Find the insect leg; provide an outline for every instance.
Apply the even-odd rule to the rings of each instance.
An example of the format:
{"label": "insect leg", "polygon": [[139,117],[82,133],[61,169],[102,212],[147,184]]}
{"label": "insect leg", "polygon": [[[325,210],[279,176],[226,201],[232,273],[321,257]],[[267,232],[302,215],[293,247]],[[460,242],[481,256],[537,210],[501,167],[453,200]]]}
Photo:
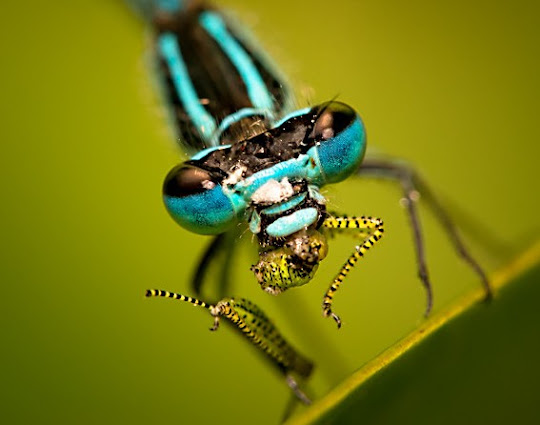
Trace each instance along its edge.
{"label": "insect leg", "polygon": [[342,267],[325,294],[323,302],[323,315],[326,317],[331,316],[336,322],[339,329],[341,326],[341,319],[331,310],[334,294],[350,271],[356,264],[357,261],[383,236],[384,230],[382,220],[378,218],[366,217],[328,217],[323,223],[323,227],[334,231],[341,230],[352,229],[356,230],[365,237],[362,243],[356,246],[355,250]]}
{"label": "insect leg", "polygon": [[247,338],[267,355],[285,375],[287,385],[301,402],[307,405],[311,404],[311,400],[308,397],[301,389],[295,378],[295,374],[303,378],[309,377],[313,368],[313,364],[302,356],[291,346],[287,342],[278,330],[263,312],[254,304],[248,300],[243,298],[238,300],[232,299],[227,299],[218,303],[218,307],[221,313],[231,321],[243,334]]}
{"label": "insect leg", "polygon": [[209,310],[214,318],[214,325],[210,330],[214,331],[218,329],[219,323],[219,315],[216,309],[216,306],[207,303],[196,298],[191,297],[176,293],[163,290],[153,289],[148,289],[146,292],[146,297],[161,297],[170,298],[190,303],[196,306],[200,306]]}
{"label": "insect leg", "polygon": [[313,364],[302,356],[287,342],[279,331],[272,322],[258,306],[246,299],[242,298],[238,299],[226,298],[217,304],[220,314],[224,316],[241,330],[246,338],[250,339],[253,344],[257,346],[266,353],[287,376],[293,372],[304,378],[309,376],[313,368]]}
{"label": "insect leg", "polygon": [[366,159],[357,173],[361,176],[379,177],[398,181],[402,188],[410,223],[412,228],[418,267],[418,274],[426,290],[427,297],[426,316],[430,313],[432,306],[432,291],[427,268],[421,228],[416,207],[416,202],[421,194],[448,235],[458,254],[477,274],[480,278],[484,287],[487,299],[492,298],[492,290],[487,276],[482,268],[469,252],[459,234],[458,230],[446,211],[439,202],[425,183],[412,168],[405,164],[397,161],[387,160],[378,160]]}
{"label": "insect leg", "polygon": [[225,239],[223,247],[224,255],[220,271],[219,270],[220,275],[218,284],[217,293],[220,299],[225,297],[231,293],[231,267],[234,261],[236,251],[240,241],[238,239],[238,234],[237,230],[232,230],[224,234]]}
{"label": "insect leg", "polygon": [[286,377],[286,382],[289,387],[292,391],[293,393],[303,404],[307,405],[311,405],[312,403],[311,399],[303,392],[293,375],[287,374]]}
{"label": "insect leg", "polygon": [[225,294],[229,293],[230,283],[230,270],[234,255],[235,249],[237,245],[233,242],[237,237],[237,230],[232,230],[215,236],[207,246],[192,277],[191,287],[197,296],[202,296],[203,287],[205,284],[208,271],[211,267],[217,261],[219,256],[224,256],[220,259],[221,265],[221,269],[218,274],[219,278],[217,286],[213,292],[212,292],[214,299],[220,299],[225,297]]}
{"label": "insect leg", "polygon": [[209,310],[214,319],[213,331],[218,329],[220,318],[224,317],[229,321],[253,344],[260,349],[285,376],[286,382],[298,399],[307,405],[312,402],[300,388],[294,376],[308,378],[313,368],[313,364],[297,352],[283,337],[279,331],[261,309],[253,303],[246,299],[240,299],[226,298],[213,305],[192,297],[166,291],[153,289],[146,292],[146,297],[168,297],[203,307]]}
{"label": "insect leg", "polygon": [[206,248],[193,275],[191,283],[191,287],[197,296],[200,296],[202,292],[202,288],[207,271],[210,265],[216,258],[219,252],[225,241],[225,234],[219,234],[213,238]]}

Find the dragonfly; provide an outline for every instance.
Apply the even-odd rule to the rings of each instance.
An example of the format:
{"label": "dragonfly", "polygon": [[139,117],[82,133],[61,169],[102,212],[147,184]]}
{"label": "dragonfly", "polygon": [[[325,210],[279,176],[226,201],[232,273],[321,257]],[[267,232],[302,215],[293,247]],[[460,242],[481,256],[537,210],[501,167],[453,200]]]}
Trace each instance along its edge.
{"label": "dragonfly", "polygon": [[[322,297],[322,316],[332,318],[339,329],[343,323],[334,310],[334,297],[354,267],[384,235],[384,224],[381,218],[369,216],[348,216],[328,209],[321,187],[355,177],[387,179],[400,185],[412,233],[419,278],[426,291],[426,317],[432,309],[433,299],[417,205],[420,195],[442,226],[459,255],[478,275],[488,299],[493,294],[486,273],[469,252],[449,215],[417,172],[403,161],[386,158],[364,158],[366,149],[366,131],[360,116],[351,106],[335,100],[297,110],[290,87],[279,70],[241,26],[219,10],[203,1],[157,0],[150,2],[139,0],[137,5],[149,19],[154,35],[154,51],[163,94],[180,146],[191,157],[169,171],[163,185],[163,201],[170,215],[180,226],[194,233],[213,236],[194,272],[191,289],[196,297],[158,289],[147,290],[147,297],[168,297],[208,309],[214,321],[211,330],[217,330],[222,318],[232,324],[283,373],[289,386],[302,402],[309,404],[310,400],[300,387],[299,382],[308,378],[314,364],[297,351],[285,338],[262,309],[247,299],[225,297],[228,287],[229,266],[239,229],[247,227],[257,240],[259,261],[251,267],[256,282],[269,294],[277,295],[291,288],[305,285],[313,279],[320,264],[328,254],[327,237],[337,233],[351,233],[358,241]],[[201,299],[207,269],[220,257],[224,267],[219,282],[221,298],[209,303]]]}

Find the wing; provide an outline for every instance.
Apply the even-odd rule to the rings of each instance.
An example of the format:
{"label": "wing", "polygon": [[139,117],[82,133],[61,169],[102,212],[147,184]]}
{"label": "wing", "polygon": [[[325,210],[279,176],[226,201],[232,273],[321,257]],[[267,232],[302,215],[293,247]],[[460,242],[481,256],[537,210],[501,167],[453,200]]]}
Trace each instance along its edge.
{"label": "wing", "polygon": [[[237,142],[262,132],[287,112],[292,101],[288,88],[277,70],[248,37],[243,30],[220,12],[200,1],[159,0],[154,2],[152,24],[156,33],[155,48],[159,63],[158,71],[162,80],[167,104],[170,108],[181,146],[190,154],[209,147]],[[139,10],[148,10],[147,3],[138,0]]]}

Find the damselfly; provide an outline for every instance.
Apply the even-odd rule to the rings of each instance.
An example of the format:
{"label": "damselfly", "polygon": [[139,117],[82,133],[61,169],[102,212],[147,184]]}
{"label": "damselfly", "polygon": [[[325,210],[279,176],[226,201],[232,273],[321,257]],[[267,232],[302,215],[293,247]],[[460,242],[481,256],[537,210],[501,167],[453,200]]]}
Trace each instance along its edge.
{"label": "damselfly", "polygon": [[[432,292],[426,264],[416,202],[420,192],[446,231],[459,254],[478,274],[489,297],[491,292],[485,273],[468,252],[449,217],[416,173],[401,162],[384,159],[364,159],[366,144],[364,125],[356,112],[348,105],[335,101],[292,111],[293,100],[286,83],[279,73],[235,24],[208,4],[198,1],[160,0],[146,6],[155,34],[155,49],[165,94],[180,143],[191,159],[173,168],[166,177],[163,187],[164,202],[172,218],[185,228],[196,233],[215,236],[203,255],[192,283],[193,292],[199,297],[207,266],[221,250],[234,248],[229,244],[243,222],[258,239],[259,261],[251,268],[262,289],[274,295],[309,282],[328,251],[326,236],[338,232],[349,232],[358,236],[359,241],[323,296],[322,310],[324,316],[333,318],[340,328],[341,320],[333,309],[334,295],[355,265],[384,236],[383,220],[368,216],[348,217],[327,209],[321,187],[355,176],[386,178],[400,183],[413,234],[419,277],[427,293],[426,316],[432,308]],[[307,397],[298,389],[295,377],[308,378],[313,365],[290,346],[264,313],[249,300],[226,298],[210,304],[195,298],[160,290],[149,290],[147,295],[170,297],[208,308],[214,318],[213,330],[217,329],[220,317],[224,316],[235,325],[278,366],[299,398],[308,403]],[[222,293],[227,294],[226,285],[222,285]]]}

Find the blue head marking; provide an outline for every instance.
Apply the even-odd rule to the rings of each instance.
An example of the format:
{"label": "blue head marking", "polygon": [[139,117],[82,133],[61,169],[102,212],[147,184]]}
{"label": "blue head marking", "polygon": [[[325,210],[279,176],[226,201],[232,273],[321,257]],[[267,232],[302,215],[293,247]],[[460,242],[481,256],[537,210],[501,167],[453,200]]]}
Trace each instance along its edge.
{"label": "blue head marking", "polygon": [[310,207],[301,209],[290,214],[277,219],[268,226],[267,225],[266,231],[269,236],[276,237],[285,237],[307,228],[317,221],[318,216],[318,212],[316,208]]}

